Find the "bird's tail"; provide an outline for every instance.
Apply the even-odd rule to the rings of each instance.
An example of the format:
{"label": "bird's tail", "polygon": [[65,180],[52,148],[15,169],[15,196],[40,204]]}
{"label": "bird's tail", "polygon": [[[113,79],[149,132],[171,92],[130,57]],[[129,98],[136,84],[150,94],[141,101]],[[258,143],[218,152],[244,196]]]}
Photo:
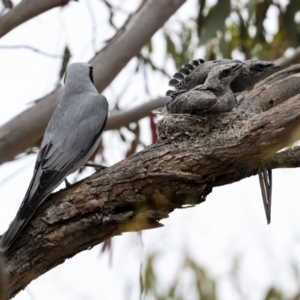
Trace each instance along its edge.
{"label": "bird's tail", "polygon": [[[174,74],[172,79],[169,82],[169,86],[173,86],[177,89],[175,90],[181,90],[183,84],[186,77],[198,66],[204,63],[205,61],[201,59],[195,59],[184,65]],[[166,92],[169,93],[170,91]],[[167,96],[169,96],[168,93]]]}
{"label": "bird's tail", "polygon": [[30,218],[21,219],[18,213],[17,215],[11,224],[8,229],[4,234],[1,239],[0,246],[0,251],[3,253],[8,249],[15,240],[24,227],[27,223],[29,219]]}
{"label": "bird's tail", "polygon": [[[0,251],[3,253],[9,248],[29,221],[39,206],[48,195],[48,194],[42,197],[36,193],[30,194],[31,188],[33,184],[34,178],[33,178],[28,189],[20,208],[15,218],[10,225],[7,231],[3,235],[0,241]],[[29,199],[33,203],[29,204]]]}
{"label": "bird's tail", "polygon": [[34,185],[36,176],[39,178],[40,174],[35,171],[32,179],[29,186],[24,198],[15,218],[10,225],[7,231],[3,235],[0,241],[0,251],[3,253],[10,247],[15,240],[26,225],[30,220],[32,216],[38,207],[47,196],[46,194],[43,198],[35,192],[36,188],[32,189]]}

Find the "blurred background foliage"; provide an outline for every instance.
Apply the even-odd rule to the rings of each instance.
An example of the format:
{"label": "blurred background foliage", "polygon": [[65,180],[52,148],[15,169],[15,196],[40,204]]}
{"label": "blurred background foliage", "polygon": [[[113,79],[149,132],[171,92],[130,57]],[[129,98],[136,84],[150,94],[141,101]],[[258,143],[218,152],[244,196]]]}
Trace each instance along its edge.
{"label": "blurred background foliage", "polygon": [[[300,45],[300,1],[296,0],[285,1],[273,0],[262,1],[258,0],[241,1],[219,0],[212,6],[208,5],[206,0],[199,0],[198,5],[198,15],[196,19],[192,19],[185,24],[181,24],[182,28],[179,32],[174,31],[170,28],[166,28],[164,33],[167,46],[167,54],[173,58],[177,68],[185,63],[195,57],[196,50],[200,47],[205,47],[205,60],[211,60],[225,58],[232,58],[234,52],[238,53],[241,58],[248,59],[255,58],[263,60],[275,60],[285,55],[286,51],[292,51]],[[272,14],[273,32],[267,32],[265,23]]]}
{"label": "blurred background foliage", "polygon": [[[162,290],[160,283],[159,285],[160,276],[156,270],[155,263],[160,253],[152,253],[147,256],[145,266],[140,275],[140,290],[141,292],[140,299],[151,300],[182,300],[186,299],[205,300],[213,300],[224,299],[224,297],[218,297],[218,278],[214,278],[208,274],[204,267],[200,265],[193,259],[191,255],[187,253],[183,254],[181,265],[175,274],[170,273],[169,285]],[[294,276],[295,281],[299,283],[297,292],[292,296],[286,296],[283,291],[281,291],[279,287],[271,286],[266,290],[265,295],[260,299],[267,300],[300,300],[300,285],[299,268],[294,264],[290,263],[291,272]],[[232,282],[233,292],[237,295],[239,299],[249,299],[243,290],[242,285],[242,281],[239,275],[240,259],[236,257],[233,263],[231,271],[228,275],[228,279]],[[190,278],[187,283],[186,278]]]}

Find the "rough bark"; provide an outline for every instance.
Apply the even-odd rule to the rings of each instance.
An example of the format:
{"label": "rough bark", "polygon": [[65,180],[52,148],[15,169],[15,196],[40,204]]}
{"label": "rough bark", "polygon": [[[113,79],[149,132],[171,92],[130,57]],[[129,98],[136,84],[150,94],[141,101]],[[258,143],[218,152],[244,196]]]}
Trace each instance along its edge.
{"label": "rough bark", "polygon": [[300,79],[299,75],[300,69],[300,64],[297,64],[282,70],[268,77],[258,84],[256,85],[256,89],[252,92],[252,96],[253,97],[249,98],[247,93],[243,93],[239,95],[238,101],[238,108],[248,110],[255,112],[265,111],[275,106],[289,98],[300,93]]}
{"label": "rough bark", "polygon": [[[166,217],[175,209],[186,205],[202,203],[214,187],[231,183],[257,173],[262,161],[272,168],[285,167],[296,167],[300,165],[299,148],[281,153],[273,154],[278,150],[298,140],[300,136],[299,126],[300,116],[300,95],[291,93],[289,98],[267,111],[258,114],[240,110],[231,113],[205,118],[187,115],[168,115],[159,121],[158,128],[160,138],[159,142],[105,170],[101,171],[69,188],[52,195],[48,199],[38,210],[29,224],[6,254],[6,269],[9,279],[9,296],[13,296],[28,285],[31,281],[72,256],[102,242],[108,238],[129,231],[156,228],[160,226],[159,220]],[[258,97],[259,91],[265,99],[266,86],[262,85],[244,96],[244,101]],[[282,83],[273,80],[273,89]]]}
{"label": "rough bark", "polygon": [[[122,28],[118,30],[116,34],[109,42],[90,62],[94,68],[94,83],[100,94],[105,89],[131,59],[139,53],[142,47],[165,22],[186,0],[173,0],[155,1],[151,1],[144,1],[135,14],[129,17]],[[60,99],[63,89],[60,84],[52,93],[36,101],[36,104],[23,112],[1,127],[0,128],[0,164],[13,159],[17,155],[25,151],[29,148],[33,146],[39,145],[48,122]]]}

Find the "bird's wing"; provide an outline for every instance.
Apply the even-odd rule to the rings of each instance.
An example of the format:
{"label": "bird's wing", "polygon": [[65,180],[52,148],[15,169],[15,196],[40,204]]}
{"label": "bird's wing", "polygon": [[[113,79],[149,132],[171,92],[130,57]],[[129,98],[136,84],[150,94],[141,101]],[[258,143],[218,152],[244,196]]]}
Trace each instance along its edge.
{"label": "bird's wing", "polygon": [[48,125],[37,159],[32,180],[18,212],[14,220],[7,231],[2,238],[1,245],[2,251],[5,251],[12,243],[20,231],[22,230],[36,210],[50,193],[59,185],[79,161],[86,156],[95,143],[99,138],[105,127],[108,111],[108,104],[104,96],[93,94],[89,94],[85,98],[83,94],[79,94],[70,99],[71,103],[66,102],[62,102],[55,111]]}
{"label": "bird's wing", "polygon": [[207,89],[204,86],[200,85],[193,89],[179,94],[179,95],[167,103],[167,109],[169,113],[178,113],[176,114],[182,113],[197,114],[207,112],[216,104],[218,99],[213,92]]}
{"label": "bird's wing", "polygon": [[76,95],[79,101],[72,99],[72,108],[66,109],[62,106],[53,116],[49,125],[49,130],[47,130],[37,159],[32,186],[30,188],[28,198],[28,206],[35,206],[36,201],[54,189],[70,172],[76,163],[86,156],[97,140],[103,131],[106,123],[108,108],[107,100],[102,95],[93,95],[82,101],[82,95]]}

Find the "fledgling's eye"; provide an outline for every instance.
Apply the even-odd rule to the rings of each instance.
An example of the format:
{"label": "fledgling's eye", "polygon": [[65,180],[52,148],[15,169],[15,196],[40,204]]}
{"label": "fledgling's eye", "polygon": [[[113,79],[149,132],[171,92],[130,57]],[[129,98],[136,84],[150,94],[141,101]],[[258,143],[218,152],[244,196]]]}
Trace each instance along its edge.
{"label": "fledgling's eye", "polygon": [[264,69],[264,65],[262,64],[258,64],[257,67],[258,70],[263,70]]}
{"label": "fledgling's eye", "polygon": [[223,71],[223,75],[227,76],[230,75],[231,71],[228,69]]}

